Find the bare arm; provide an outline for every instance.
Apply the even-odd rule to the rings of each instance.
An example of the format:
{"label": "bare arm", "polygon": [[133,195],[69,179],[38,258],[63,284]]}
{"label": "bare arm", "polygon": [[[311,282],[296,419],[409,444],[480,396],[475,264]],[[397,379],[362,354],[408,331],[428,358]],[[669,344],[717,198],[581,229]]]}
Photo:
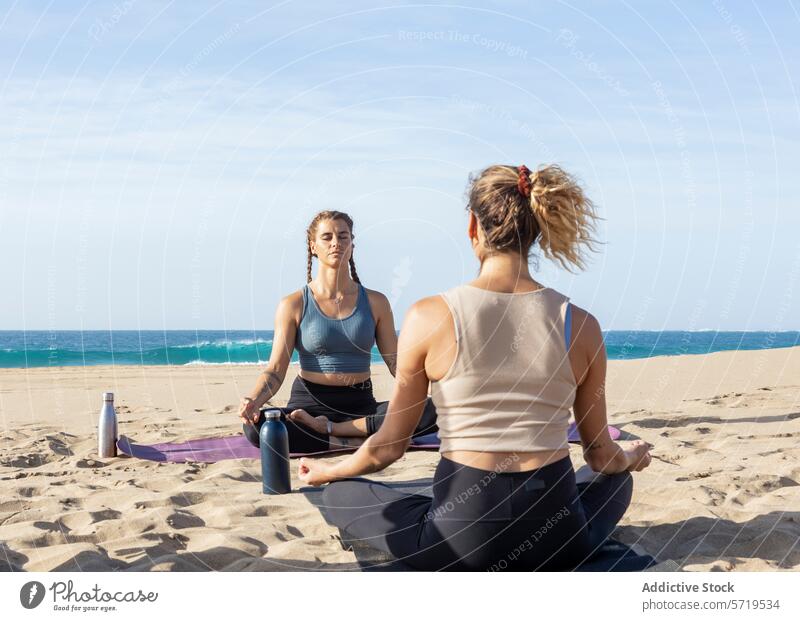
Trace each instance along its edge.
{"label": "bare arm", "polygon": [[301,479],[315,486],[339,479],[363,475],[384,469],[403,455],[421,418],[426,401],[429,381],[425,368],[428,345],[426,334],[424,314],[419,311],[419,301],[409,311],[400,336],[397,374],[393,393],[384,423],[376,433],[368,438],[357,451],[346,459],[332,466],[316,460],[301,459],[300,470]]}
{"label": "bare arm", "polygon": [[395,327],[393,315],[390,303],[384,295],[377,292],[371,292],[371,298],[376,316],[376,344],[380,353],[390,372],[394,376],[396,376],[397,353],[398,347],[398,339],[395,331]]}
{"label": "bare arm", "polygon": [[253,422],[256,418],[260,407],[276,394],[284,381],[295,342],[297,326],[296,316],[297,312],[297,293],[283,299],[279,304],[276,312],[275,329],[270,359],[266,367],[259,376],[253,389],[248,396],[241,400],[239,415],[247,422]]}
{"label": "bare arm", "polygon": [[572,323],[574,337],[570,355],[578,384],[574,408],[575,418],[584,451],[584,458],[592,470],[608,474],[644,468],[649,462],[646,443],[634,443],[628,451],[611,439],[608,431],[605,392],[605,384],[607,365],[607,356],[600,325],[594,317],[585,311],[573,306]]}

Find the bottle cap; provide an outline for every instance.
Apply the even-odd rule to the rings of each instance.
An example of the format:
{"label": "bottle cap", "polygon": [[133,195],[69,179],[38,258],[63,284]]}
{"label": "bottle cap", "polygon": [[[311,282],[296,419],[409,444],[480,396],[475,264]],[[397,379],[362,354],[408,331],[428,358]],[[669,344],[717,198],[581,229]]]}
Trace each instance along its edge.
{"label": "bottle cap", "polygon": [[115,400],[114,399],[114,393],[110,392],[104,392],[103,394],[103,398],[106,402]]}
{"label": "bottle cap", "polygon": [[263,416],[264,414],[265,419],[279,419],[281,415],[282,411],[277,408],[267,408],[262,410]]}

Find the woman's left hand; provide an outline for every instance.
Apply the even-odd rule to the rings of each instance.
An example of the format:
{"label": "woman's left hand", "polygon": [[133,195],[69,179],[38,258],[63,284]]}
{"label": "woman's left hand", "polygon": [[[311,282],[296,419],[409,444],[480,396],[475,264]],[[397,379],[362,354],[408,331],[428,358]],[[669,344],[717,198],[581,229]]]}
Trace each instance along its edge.
{"label": "woman's left hand", "polygon": [[299,463],[298,474],[300,480],[309,485],[316,487],[335,480],[335,478],[332,474],[330,466],[324,462],[316,459],[301,458]]}

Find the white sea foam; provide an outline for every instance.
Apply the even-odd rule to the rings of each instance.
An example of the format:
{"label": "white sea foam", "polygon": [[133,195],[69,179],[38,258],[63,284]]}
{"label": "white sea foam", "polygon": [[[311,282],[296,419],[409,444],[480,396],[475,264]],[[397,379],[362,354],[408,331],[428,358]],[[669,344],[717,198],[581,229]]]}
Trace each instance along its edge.
{"label": "white sea foam", "polygon": [[185,363],[179,366],[251,366],[264,365],[268,363],[268,361],[249,362],[211,362],[200,360],[196,360]]}
{"label": "white sea foam", "polygon": [[203,341],[198,343],[168,346],[169,349],[195,349],[203,347],[223,347],[228,348],[240,346],[265,345],[270,345],[274,342],[270,339],[245,339],[229,341],[227,340],[213,341]]}

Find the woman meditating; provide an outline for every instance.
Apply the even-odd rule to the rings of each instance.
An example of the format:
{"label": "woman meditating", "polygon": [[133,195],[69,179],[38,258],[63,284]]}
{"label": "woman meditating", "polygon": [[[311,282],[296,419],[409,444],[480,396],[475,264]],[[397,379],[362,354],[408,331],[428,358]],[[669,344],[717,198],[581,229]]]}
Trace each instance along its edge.
{"label": "woman meditating", "polygon": [[[627,509],[632,495],[631,471],[644,469],[651,462],[647,444],[637,441],[621,447],[608,434],[604,388],[607,359],[600,327],[593,315],[569,303],[568,298],[532,279],[527,262],[532,245],[537,241],[545,255],[567,266],[583,267],[581,251],[590,246],[595,216],[593,206],[573,179],[556,165],[532,172],[524,166],[490,166],[471,181],[468,235],[481,268],[477,279],[440,295],[420,300],[408,312],[401,334],[395,387],[384,423],[354,454],[336,464],[302,458],[298,476],[311,485],[330,483],[323,492],[322,510],[329,523],[419,569],[428,570],[550,570],[575,568],[601,546]],[[385,468],[403,455],[421,415],[429,384],[438,415],[441,457],[433,477],[433,498],[404,493],[379,483],[353,478]],[[587,464],[597,475],[578,485],[567,447],[569,410],[573,408]]]}
{"label": "woman meditating", "polygon": [[[346,213],[335,211],[324,211],[315,216],[307,230],[307,285],[280,301],[276,313],[271,357],[251,394],[241,400],[239,411],[245,435],[252,444],[259,446],[259,431],[264,419],[259,410],[278,390],[284,380],[294,348],[299,352],[300,371],[292,386],[291,395],[282,417],[287,425],[291,452],[308,453],[356,446],[381,426],[388,404],[375,402],[370,377],[371,349],[375,343],[391,373],[395,374],[397,338],[390,304],[384,294],[363,288],[357,275],[353,258],[353,221]],[[421,403],[424,413],[412,436],[436,432],[435,410],[424,397]],[[312,263],[314,256],[319,262],[317,274],[312,280]]]}

